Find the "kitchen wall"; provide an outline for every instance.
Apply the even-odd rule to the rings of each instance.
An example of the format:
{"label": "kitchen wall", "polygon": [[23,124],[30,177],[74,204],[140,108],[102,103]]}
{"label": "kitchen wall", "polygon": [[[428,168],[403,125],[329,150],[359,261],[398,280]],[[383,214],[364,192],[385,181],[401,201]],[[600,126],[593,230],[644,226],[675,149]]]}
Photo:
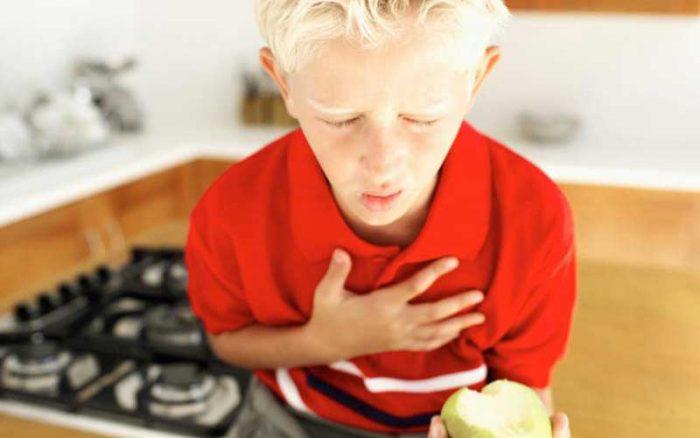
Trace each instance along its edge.
{"label": "kitchen wall", "polygon": [[92,0],[4,0],[0,6],[0,109],[11,102],[25,107],[38,90],[64,86],[68,82],[74,56],[104,56],[114,52],[127,52],[133,50],[137,36],[135,25],[135,1],[106,1],[96,2]]}
{"label": "kitchen wall", "polygon": [[634,15],[587,15],[518,13],[502,43],[503,57],[483,95],[476,120],[488,123],[499,123],[524,106],[539,105],[581,112],[588,126],[591,139],[632,138],[642,141],[657,139],[660,144],[692,141],[700,145],[700,130],[696,124],[700,111],[700,17],[688,18]]}
{"label": "kitchen wall", "polygon": [[[516,114],[524,108],[556,108],[581,114],[585,122],[584,135],[591,140],[590,147],[608,147],[620,138],[627,147],[634,147],[635,141],[656,143],[683,158],[684,149],[700,143],[700,130],[697,126],[700,104],[700,18],[635,15],[517,13],[509,28],[498,42],[502,47],[502,59],[483,89],[468,119],[488,132],[504,132],[513,127]],[[57,85],[66,79],[67,57],[83,53],[97,55],[133,50],[142,62],[127,80],[136,88],[147,110],[150,129],[198,130],[220,127],[236,121],[237,97],[242,90],[238,81],[239,65],[255,66],[261,41],[254,23],[252,1],[211,0],[206,2],[153,0],[146,1],[32,0],[3,1],[0,46],[0,105],[9,99],[23,102],[36,84]]]}

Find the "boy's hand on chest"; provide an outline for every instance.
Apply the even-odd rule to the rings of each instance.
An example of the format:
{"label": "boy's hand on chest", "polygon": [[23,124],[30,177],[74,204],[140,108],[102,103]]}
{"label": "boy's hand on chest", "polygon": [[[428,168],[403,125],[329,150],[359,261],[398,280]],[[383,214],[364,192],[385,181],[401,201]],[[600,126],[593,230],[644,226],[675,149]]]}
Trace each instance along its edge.
{"label": "boy's hand on chest", "polygon": [[484,315],[479,313],[469,313],[450,318],[454,314],[478,303],[484,298],[480,291],[471,290],[430,303],[409,304],[410,300],[426,291],[438,278],[457,267],[459,261],[452,256],[436,260],[403,281],[360,296],[344,288],[352,267],[349,255],[341,250],[340,262],[332,260],[325,274],[316,287],[310,319],[306,323],[305,330],[330,354],[329,361],[382,352],[398,350],[433,350],[446,344],[459,335],[463,329],[484,322]]}

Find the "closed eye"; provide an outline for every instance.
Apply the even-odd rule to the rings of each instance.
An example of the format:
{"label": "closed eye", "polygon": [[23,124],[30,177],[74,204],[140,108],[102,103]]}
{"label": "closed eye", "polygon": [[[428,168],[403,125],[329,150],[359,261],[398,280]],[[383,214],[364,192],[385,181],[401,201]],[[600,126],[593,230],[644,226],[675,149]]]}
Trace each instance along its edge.
{"label": "closed eye", "polygon": [[429,126],[438,121],[436,120],[424,121],[420,121],[412,119],[407,119],[409,118],[405,119],[410,122],[419,126]]}
{"label": "closed eye", "polygon": [[342,128],[348,126],[352,124],[360,118],[356,117],[351,119],[337,122],[324,120],[324,122],[334,127],[338,128]]}
{"label": "closed eye", "polygon": [[[336,128],[342,128],[351,125],[361,118],[360,116],[350,119],[336,122],[334,121],[322,120],[327,124]],[[405,118],[408,122],[419,126],[426,127],[432,125],[439,120],[421,121],[409,118]]]}

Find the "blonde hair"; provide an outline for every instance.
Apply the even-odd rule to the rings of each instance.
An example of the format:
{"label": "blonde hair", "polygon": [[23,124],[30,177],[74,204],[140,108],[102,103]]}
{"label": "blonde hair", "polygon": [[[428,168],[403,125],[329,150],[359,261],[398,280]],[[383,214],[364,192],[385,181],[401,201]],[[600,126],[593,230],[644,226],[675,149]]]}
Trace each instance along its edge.
{"label": "blonde hair", "polygon": [[396,37],[406,28],[404,20],[412,11],[416,15],[413,24],[421,26],[432,25],[431,34],[439,38],[449,52],[449,57],[457,69],[469,69],[478,61],[492,37],[503,29],[512,16],[502,0],[296,0],[255,0],[256,22],[260,32],[285,74],[296,71],[319,55],[325,43],[338,37],[344,37],[351,42],[359,41],[360,47],[368,49],[378,48],[389,38]]}

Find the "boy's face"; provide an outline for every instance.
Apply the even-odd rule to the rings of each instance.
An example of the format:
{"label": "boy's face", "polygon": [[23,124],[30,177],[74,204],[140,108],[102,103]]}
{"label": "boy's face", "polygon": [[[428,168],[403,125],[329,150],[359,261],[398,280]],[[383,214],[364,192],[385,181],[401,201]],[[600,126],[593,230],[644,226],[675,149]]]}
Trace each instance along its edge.
{"label": "boy's face", "polygon": [[[297,119],[329,182],[339,207],[351,221],[371,226],[388,225],[424,206],[437,182],[438,172],[483,79],[498,59],[498,47],[489,47],[480,65],[467,72],[457,72],[438,55],[438,46],[423,34],[416,33],[375,51],[360,50],[341,39],[329,42],[319,59],[283,79],[265,47],[261,52],[261,61],[280,87],[290,114]],[[384,201],[367,195],[389,195],[399,193]]]}

